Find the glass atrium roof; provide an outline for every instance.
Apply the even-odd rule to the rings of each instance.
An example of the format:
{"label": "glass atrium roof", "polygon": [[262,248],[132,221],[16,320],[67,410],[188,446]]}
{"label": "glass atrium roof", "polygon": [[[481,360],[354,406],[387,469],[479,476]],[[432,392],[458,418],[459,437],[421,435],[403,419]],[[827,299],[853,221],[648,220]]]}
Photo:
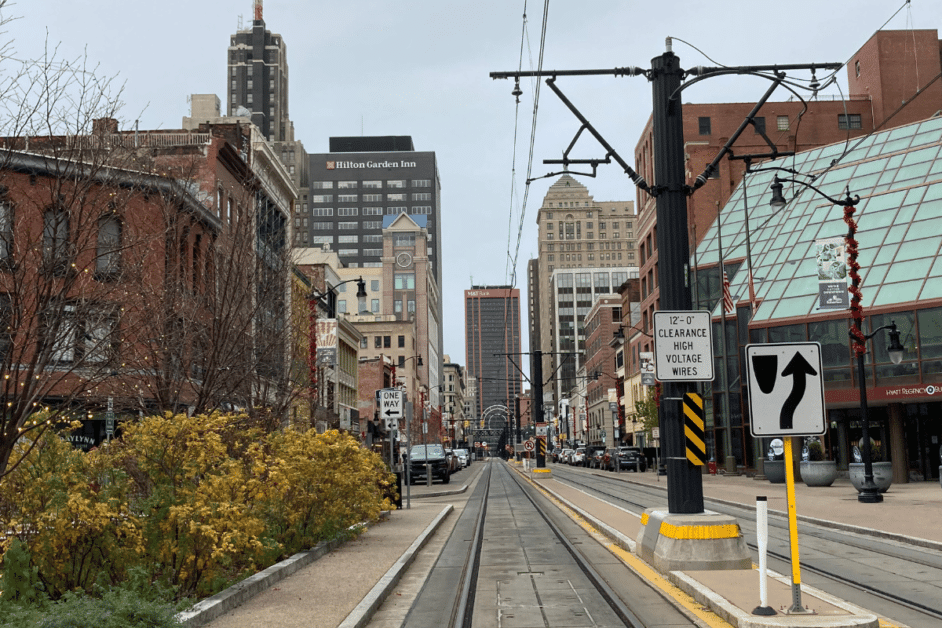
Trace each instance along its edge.
{"label": "glass atrium roof", "polygon": [[[862,197],[856,211],[863,308],[942,298],[942,258],[938,257],[942,239],[942,117],[807,151],[757,166],[761,168],[776,166],[818,176],[811,184],[833,198],[844,199],[847,185],[851,194]],[[770,207],[772,177],[808,179],[775,170],[747,174],[705,236],[691,262],[703,267],[718,264],[720,228],[724,261],[743,260],[741,268],[731,280],[731,293],[736,303],[749,300],[745,208],[747,204],[756,296],[761,302],[752,320],[753,324],[818,314],[818,290],[815,239],[847,236],[848,228],[843,219],[843,207],[833,205],[813,191],[792,183],[784,183],[787,206],[776,212]],[[719,317],[722,298],[712,313]]]}

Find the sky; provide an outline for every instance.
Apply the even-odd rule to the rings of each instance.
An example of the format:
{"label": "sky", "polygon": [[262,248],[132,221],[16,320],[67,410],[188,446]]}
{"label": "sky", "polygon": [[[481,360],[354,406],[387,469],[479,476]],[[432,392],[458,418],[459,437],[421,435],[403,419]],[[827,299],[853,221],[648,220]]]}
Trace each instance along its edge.
{"label": "sky", "polygon": [[[459,363],[465,363],[463,291],[474,285],[510,284],[513,258],[526,322],[526,262],[537,253],[536,213],[555,176],[526,185],[534,107],[535,81],[525,78],[519,108],[511,94],[513,81],[489,79],[489,72],[537,68],[545,13],[544,70],[650,67],[651,59],[662,54],[669,36],[683,66],[845,62],[878,29],[942,29],[942,3],[937,0],[831,0],[752,1],[520,0],[343,0],[264,0],[265,26],[285,39],[289,69],[289,110],[296,136],[310,153],[328,152],[328,137],[354,135],[411,135],[417,150],[436,152],[442,189],[444,352]],[[47,45],[63,59],[74,60],[86,54],[98,74],[124,84],[121,128],[175,129],[189,112],[188,95],[212,92],[226,99],[226,55],[230,34],[251,26],[253,0],[10,0],[1,14],[13,18],[2,37],[13,41],[12,60],[41,58]],[[628,163],[651,110],[651,87],[644,77],[561,77],[556,84]],[[561,157],[580,124],[544,84],[538,100],[531,175],[536,178],[560,169],[541,162]],[[685,92],[685,102],[756,102],[768,83],[746,76],[706,80]],[[580,178],[597,201],[635,200],[635,189],[615,164],[600,167],[597,178]],[[604,150],[584,133],[571,156],[581,158],[604,157]],[[846,95],[845,70],[839,82]]]}

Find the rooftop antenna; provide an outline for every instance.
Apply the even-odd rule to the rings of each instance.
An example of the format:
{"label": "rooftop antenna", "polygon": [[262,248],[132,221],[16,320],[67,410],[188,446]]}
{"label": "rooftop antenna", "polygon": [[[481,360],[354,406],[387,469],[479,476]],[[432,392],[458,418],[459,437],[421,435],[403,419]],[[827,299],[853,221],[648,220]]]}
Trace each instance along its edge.
{"label": "rooftop antenna", "polygon": [[237,32],[238,32],[242,31],[243,27],[243,18],[242,14],[238,14],[237,25]]}
{"label": "rooftop antenna", "polygon": [[263,15],[263,0],[254,0],[254,19],[257,21],[263,21],[262,13]]}

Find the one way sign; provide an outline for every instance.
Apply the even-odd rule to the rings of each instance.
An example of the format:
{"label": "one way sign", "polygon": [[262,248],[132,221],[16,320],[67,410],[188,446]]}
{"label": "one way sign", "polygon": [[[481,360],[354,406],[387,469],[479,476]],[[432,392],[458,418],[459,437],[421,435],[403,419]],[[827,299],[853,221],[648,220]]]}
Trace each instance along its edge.
{"label": "one way sign", "polygon": [[403,416],[403,398],[402,391],[395,389],[382,389],[378,391],[380,416],[385,419],[401,419]]}
{"label": "one way sign", "polygon": [[746,346],[751,433],[757,437],[815,435],[824,434],[826,425],[820,344],[815,342],[796,343],[751,344]]}

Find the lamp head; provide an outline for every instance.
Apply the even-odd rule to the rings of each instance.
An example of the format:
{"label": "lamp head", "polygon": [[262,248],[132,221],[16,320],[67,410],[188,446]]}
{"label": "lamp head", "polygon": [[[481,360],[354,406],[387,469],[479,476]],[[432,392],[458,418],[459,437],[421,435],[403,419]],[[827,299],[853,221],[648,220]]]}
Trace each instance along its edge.
{"label": "lamp head", "polygon": [[887,349],[890,359],[893,364],[900,364],[904,356],[905,350],[900,341],[900,333],[894,321],[889,327],[889,331],[890,343]]}
{"label": "lamp head", "polygon": [[358,287],[357,294],[356,293],[358,304],[358,313],[363,314],[368,312],[366,305],[366,300],[367,294],[365,288],[365,281],[360,277],[356,282]]}
{"label": "lamp head", "polygon": [[783,185],[777,176],[773,176],[773,184],[769,187],[772,191],[772,198],[770,201],[770,205],[773,210],[779,210],[785,207],[787,203],[783,193]]}

